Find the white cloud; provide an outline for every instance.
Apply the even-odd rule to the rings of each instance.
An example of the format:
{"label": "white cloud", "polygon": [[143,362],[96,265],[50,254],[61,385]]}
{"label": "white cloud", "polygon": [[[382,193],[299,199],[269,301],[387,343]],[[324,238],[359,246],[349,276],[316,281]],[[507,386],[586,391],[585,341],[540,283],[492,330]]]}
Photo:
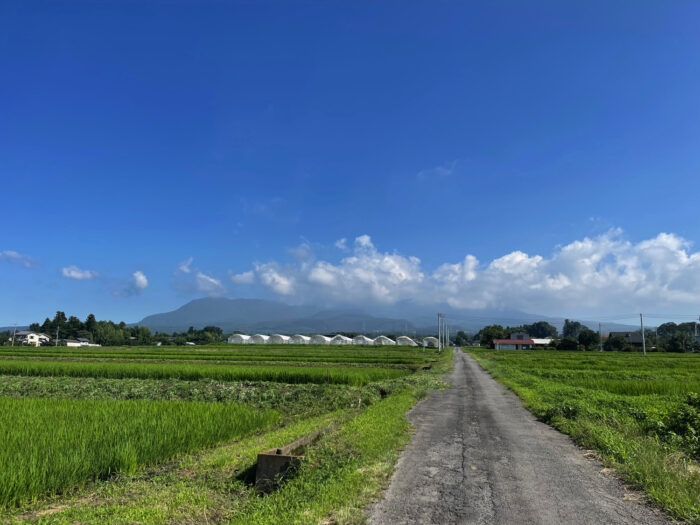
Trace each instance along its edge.
{"label": "white cloud", "polygon": [[550,256],[513,251],[481,265],[474,255],[467,254],[461,262],[440,264],[433,272],[424,270],[418,257],[378,251],[367,234],[355,238],[352,253],[336,263],[320,260],[283,266],[273,261],[255,266],[255,272],[264,286],[281,295],[298,295],[300,299],[362,304],[368,302],[392,304],[405,299],[426,304],[447,302],[455,308],[504,307],[551,315],[564,314],[609,313],[695,309],[700,301],[700,252],[693,252],[688,241],[672,233],[663,233],[635,244],[625,239],[620,229],[613,229],[602,235],[584,238],[556,248]]}
{"label": "white cloud", "polygon": [[191,266],[194,260],[194,256],[193,258],[192,256],[187,259],[186,260],[179,263],[175,272],[176,274],[179,273],[183,273],[188,274],[192,272]]}
{"label": "white cloud", "polygon": [[343,238],[337,240],[334,244],[334,246],[342,251],[348,251],[347,240],[344,236]]}
{"label": "white cloud", "polygon": [[277,294],[289,296],[295,293],[295,278],[290,274],[285,275],[284,271],[275,263],[268,263],[266,264],[255,264],[255,270],[262,283]]}
{"label": "white cloud", "polygon": [[255,275],[252,270],[236,274],[232,274],[231,279],[234,283],[239,284],[253,284],[255,281]]}
{"label": "white cloud", "polygon": [[148,280],[145,274],[141,271],[137,271],[132,274],[132,283],[134,287],[139,290],[144,290],[149,284]]}
{"label": "white cloud", "polygon": [[25,268],[36,268],[39,266],[35,259],[28,255],[18,253],[18,252],[9,250],[0,251],[0,259],[13,264],[17,264]]}
{"label": "white cloud", "polygon": [[113,291],[113,294],[117,296],[133,296],[141,294],[148,286],[149,282],[146,275],[141,271],[135,271],[132,275],[130,279],[125,282],[122,287]]}
{"label": "white cloud", "polygon": [[200,271],[198,271],[195,277],[195,283],[197,291],[211,295],[220,295],[226,291],[220,280],[205,274]]}
{"label": "white cloud", "polygon": [[91,270],[85,270],[81,269],[74,265],[72,265],[67,267],[63,267],[61,270],[62,275],[67,278],[78,280],[88,280],[96,278],[99,276],[98,272]]}
{"label": "white cloud", "polygon": [[431,179],[442,178],[450,176],[454,172],[458,162],[457,160],[453,160],[431,168],[422,170],[417,173],[418,179]]}

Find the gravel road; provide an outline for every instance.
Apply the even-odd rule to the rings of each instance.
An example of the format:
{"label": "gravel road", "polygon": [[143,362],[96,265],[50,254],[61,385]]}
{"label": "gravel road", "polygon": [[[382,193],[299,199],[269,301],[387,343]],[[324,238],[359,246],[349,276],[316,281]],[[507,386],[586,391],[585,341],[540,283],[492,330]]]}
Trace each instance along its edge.
{"label": "gravel road", "polygon": [[514,394],[496,382],[469,356],[456,349],[453,371],[449,377],[453,388],[433,392],[408,413],[409,420],[416,428],[414,436],[404,452],[386,494],[370,511],[370,523],[374,525],[397,524],[596,524],[653,524],[672,523],[664,514],[637,501],[637,495],[627,493],[619,481],[602,473],[600,464],[582,454],[569,438],[534,418]]}

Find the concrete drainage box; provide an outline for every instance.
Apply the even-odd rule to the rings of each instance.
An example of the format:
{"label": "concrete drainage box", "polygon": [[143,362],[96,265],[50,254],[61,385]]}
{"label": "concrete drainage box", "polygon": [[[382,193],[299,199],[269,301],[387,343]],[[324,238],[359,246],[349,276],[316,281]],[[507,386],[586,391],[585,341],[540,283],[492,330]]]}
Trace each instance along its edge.
{"label": "concrete drainage box", "polygon": [[267,450],[258,454],[257,461],[255,483],[257,487],[263,490],[270,490],[276,483],[287,472],[291,469],[297,467],[305,457],[303,454],[305,447],[317,439],[320,434],[320,431],[304,437],[296,441],[281,448]]}

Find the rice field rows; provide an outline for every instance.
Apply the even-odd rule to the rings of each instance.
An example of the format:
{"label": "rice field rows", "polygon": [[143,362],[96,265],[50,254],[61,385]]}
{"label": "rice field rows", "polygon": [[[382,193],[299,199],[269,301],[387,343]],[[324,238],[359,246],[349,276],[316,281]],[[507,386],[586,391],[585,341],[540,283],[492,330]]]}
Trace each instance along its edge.
{"label": "rice field rows", "polygon": [[0,360],[0,375],[53,376],[159,379],[179,379],[188,380],[211,379],[226,381],[267,381],[294,384],[304,383],[329,384],[341,384],[359,386],[378,380],[395,378],[410,374],[411,370],[391,368],[349,368],[314,366],[274,366],[264,365],[256,366],[234,365],[168,363],[161,364],[141,363],[106,362],[40,361],[28,360]]}
{"label": "rice field rows", "polygon": [[417,349],[409,347],[315,347],[311,349],[307,346],[291,347],[264,347],[252,349],[248,346],[233,349],[216,347],[193,350],[189,348],[157,349],[153,347],[133,348],[128,347],[84,348],[58,348],[54,347],[24,348],[0,348],[0,357],[29,357],[83,359],[125,359],[178,361],[182,360],[230,362],[305,362],[372,364],[418,364],[436,359],[436,351],[432,349]]}
{"label": "rice field rows", "polygon": [[15,505],[43,494],[60,492],[91,480],[119,472],[133,473],[138,466],[171,458],[176,455],[250,433],[275,423],[278,417],[276,412],[258,410],[235,404],[217,403],[132,401],[97,401],[24,398],[20,399],[0,398],[0,500],[0,506]]}
{"label": "rice field rows", "polygon": [[499,351],[479,349],[466,350],[497,379],[515,391],[538,418],[569,434],[586,447],[596,449],[608,463],[618,469],[629,481],[646,491],[652,499],[676,517],[694,523],[700,523],[700,399],[700,354],[650,354],[645,357],[640,353],[529,351]]}

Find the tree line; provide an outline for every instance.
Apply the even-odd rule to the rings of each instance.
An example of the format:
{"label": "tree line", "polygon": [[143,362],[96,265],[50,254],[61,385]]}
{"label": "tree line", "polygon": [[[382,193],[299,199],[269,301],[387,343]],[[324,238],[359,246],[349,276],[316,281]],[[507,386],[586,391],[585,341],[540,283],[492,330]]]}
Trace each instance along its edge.
{"label": "tree line", "polygon": [[[141,326],[127,326],[125,322],[116,323],[112,321],[98,321],[93,314],[89,314],[84,321],[74,316],[67,317],[63,311],[57,311],[53,319],[46,318],[43,323],[33,323],[29,325],[29,331],[44,333],[52,339],[51,344],[56,344],[56,339],[65,340],[85,339],[92,343],[104,346],[134,346],[158,344],[165,345],[183,345],[190,341],[198,345],[222,342],[224,338],[223,330],[215,326],[207,326],[201,329],[190,328],[184,332],[175,332],[171,334],[158,332],[152,333],[149,328]],[[13,335],[9,330],[0,334],[0,344],[4,345],[10,343]]]}

